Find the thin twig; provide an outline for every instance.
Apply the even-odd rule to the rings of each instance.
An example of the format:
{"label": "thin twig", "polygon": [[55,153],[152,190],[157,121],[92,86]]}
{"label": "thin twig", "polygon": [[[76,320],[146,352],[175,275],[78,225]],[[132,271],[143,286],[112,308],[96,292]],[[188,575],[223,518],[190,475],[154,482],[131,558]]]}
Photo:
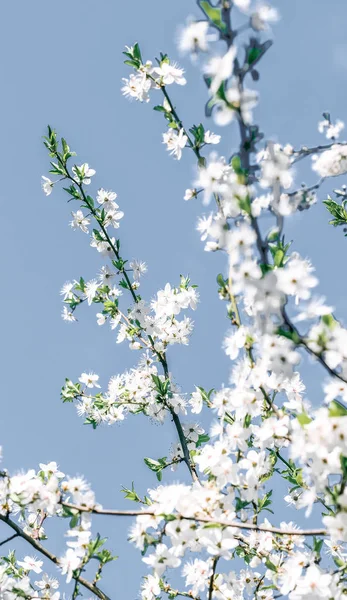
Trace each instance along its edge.
{"label": "thin twig", "polygon": [[14,534],[1,542],[0,541],[0,546],[2,546],[9,542],[17,537],[19,537],[19,535],[20,534],[16,533]]}
{"label": "thin twig", "polygon": [[[280,528],[264,526],[251,523],[233,522],[210,518],[209,517],[191,516],[177,514],[177,520],[186,520],[209,524],[215,524],[224,527],[231,527],[237,529],[251,530],[255,531],[272,533],[277,535],[294,536],[323,536],[327,535],[326,529],[317,529],[301,530],[291,529],[285,530]],[[62,506],[78,512],[83,512],[101,515],[128,517],[154,516],[155,517],[166,516],[149,510],[140,511],[136,510],[128,510],[106,509],[91,508],[66,502],[61,502]]]}
{"label": "thin twig", "polygon": [[219,558],[220,557],[213,558],[212,573],[210,578],[208,595],[208,600],[212,600],[213,591],[215,574],[216,573],[216,569]]}

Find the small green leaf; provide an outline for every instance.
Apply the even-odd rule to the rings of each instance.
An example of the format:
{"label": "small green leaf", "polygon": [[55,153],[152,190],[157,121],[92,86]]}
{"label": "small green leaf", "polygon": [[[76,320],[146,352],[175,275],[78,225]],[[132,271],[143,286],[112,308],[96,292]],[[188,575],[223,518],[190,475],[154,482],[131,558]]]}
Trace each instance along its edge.
{"label": "small green leaf", "polygon": [[227,32],[227,26],[224,22],[222,18],[222,10],[211,5],[209,1],[205,0],[198,0],[198,4],[214,26],[222,32],[225,33]]}
{"label": "small green leaf", "polygon": [[198,447],[202,445],[203,443],[207,443],[210,439],[209,435],[205,434],[200,434],[198,439],[196,443],[196,447]]}
{"label": "small green leaf", "polygon": [[313,420],[307,415],[308,414],[304,412],[302,413],[297,415],[297,419],[302,427],[310,423]]}
{"label": "small green leaf", "polygon": [[135,43],[133,49],[133,56],[142,63],[142,58],[140,48],[138,43]]}
{"label": "small green leaf", "polygon": [[300,344],[301,340],[299,336],[296,331],[287,329],[282,328],[284,327],[279,327],[277,330],[277,334],[287,338],[293,341],[293,343],[297,345]]}
{"label": "small green leaf", "polygon": [[221,288],[224,288],[226,286],[226,282],[227,283],[222,274],[218,274],[216,278],[217,282]]}
{"label": "small green leaf", "polygon": [[285,256],[285,254],[283,250],[282,249],[278,249],[275,254],[274,257],[274,265],[277,267],[281,267],[283,264],[283,260]]}
{"label": "small green leaf", "polygon": [[153,110],[160,112],[167,113],[167,110],[163,107],[165,106],[159,105],[157,105],[153,107]]}
{"label": "small green leaf", "polygon": [[125,499],[128,499],[135,502],[141,502],[141,500],[134,488],[134,484],[132,481],[132,488],[130,489],[128,489],[124,487],[122,487],[122,491],[125,495]]}
{"label": "small green leaf", "polygon": [[337,324],[337,322],[331,314],[327,314],[329,315],[323,315],[322,318],[322,322],[331,330],[335,328]]}
{"label": "small green leaf", "polygon": [[240,156],[237,154],[233,156],[231,160],[231,164],[233,168],[234,172],[238,174],[243,172],[242,169]]}
{"label": "small green leaf", "polygon": [[329,416],[332,417],[336,417],[347,416],[347,408],[346,408],[341,404],[335,401],[332,401],[329,406]]}
{"label": "small green leaf", "polygon": [[137,61],[131,60],[125,60],[124,63],[125,64],[129,66],[134,67],[136,69],[138,69],[139,65]]}
{"label": "small green leaf", "polygon": [[275,564],[271,562],[269,558],[267,558],[265,562],[265,564],[267,567],[269,569],[274,572],[277,572],[277,568]]}

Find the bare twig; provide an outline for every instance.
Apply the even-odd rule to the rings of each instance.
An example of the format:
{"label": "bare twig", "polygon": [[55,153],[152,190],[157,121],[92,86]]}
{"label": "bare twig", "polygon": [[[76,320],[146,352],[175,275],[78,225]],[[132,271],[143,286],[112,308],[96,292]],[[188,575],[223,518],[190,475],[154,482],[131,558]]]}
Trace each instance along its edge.
{"label": "bare twig", "polygon": [[0,546],[2,546],[16,538],[19,537],[18,533],[16,533],[14,534],[1,542],[0,541]]}
{"label": "bare twig", "polygon": [[216,573],[216,569],[219,557],[217,557],[213,559],[212,572],[210,579],[209,585],[208,596],[208,600],[212,600],[213,591],[215,574]]}
{"label": "bare twig", "polygon": [[[208,517],[192,516],[181,515],[177,514],[177,520],[184,520],[195,521],[200,523],[213,524],[219,525],[223,527],[230,527],[242,530],[249,530],[272,533],[277,535],[296,536],[323,536],[327,535],[326,529],[317,529],[301,530],[291,529],[285,530],[280,528],[264,526],[255,524],[221,520]],[[78,512],[83,512],[102,515],[126,517],[153,516],[158,517],[165,516],[150,510],[138,511],[140,510],[128,510],[106,509],[91,508],[84,506],[76,505],[66,502],[62,502],[62,505],[71,510],[75,510]]]}

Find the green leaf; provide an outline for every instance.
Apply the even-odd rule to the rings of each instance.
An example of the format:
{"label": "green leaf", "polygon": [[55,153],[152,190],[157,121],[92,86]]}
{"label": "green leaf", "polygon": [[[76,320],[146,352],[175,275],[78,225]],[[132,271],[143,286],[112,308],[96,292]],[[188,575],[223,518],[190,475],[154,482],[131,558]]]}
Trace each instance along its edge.
{"label": "green leaf", "polygon": [[[162,479],[161,478],[161,472],[166,466],[166,457],[164,457],[157,460],[156,460],[149,458],[144,458],[144,461],[146,465],[147,465],[149,469],[156,473],[159,480]],[[158,475],[160,476],[160,479],[159,478]]]}
{"label": "green leaf", "polygon": [[78,514],[76,514],[72,516],[70,520],[70,529],[72,529],[76,527],[79,522],[80,515]]}
{"label": "green leaf", "polygon": [[205,434],[200,434],[196,443],[196,447],[198,447],[202,445],[204,443],[208,442],[210,439],[209,435]]}
{"label": "green leaf", "polygon": [[287,338],[294,342],[294,344],[298,345],[301,341],[299,335],[294,330],[284,329],[283,327],[279,327],[277,330],[277,334]]}
{"label": "green leaf", "polygon": [[125,288],[123,289],[128,289],[128,285],[125,279],[121,279],[119,282],[120,287]]}
{"label": "green leaf", "polygon": [[86,198],[86,203],[87,201],[88,208],[94,208],[94,199],[90,196],[88,195]]}
{"label": "green leaf", "polygon": [[327,200],[323,201],[327,209],[334,218],[329,223],[336,227],[336,226],[343,225],[347,224],[347,213],[343,205],[337,203],[336,201],[332,200],[330,196],[328,196]]}
{"label": "green leaf", "polygon": [[134,482],[132,482],[132,488],[130,489],[128,489],[124,487],[122,487],[122,491],[125,495],[125,499],[128,499],[135,502],[141,502],[141,500],[134,488]]}
{"label": "green leaf", "polygon": [[332,417],[336,417],[347,416],[347,409],[343,405],[339,403],[334,400],[330,403],[329,408],[329,416]]}
{"label": "green leaf", "polygon": [[93,419],[91,417],[87,417],[84,422],[85,423],[83,424],[92,425],[93,429],[96,429],[98,425],[98,423]]}
{"label": "green leaf", "polygon": [[267,567],[269,569],[274,572],[277,572],[277,568],[275,564],[271,562],[269,558],[267,558],[265,562],[265,564]]}
{"label": "green leaf", "polygon": [[142,58],[140,48],[138,43],[135,43],[133,49],[133,56],[142,63]]}
{"label": "green leaf", "polygon": [[201,146],[204,142],[205,130],[203,125],[199,124],[198,126],[194,126],[189,130],[192,134],[194,136],[195,144],[197,147]]}
{"label": "green leaf", "polygon": [[227,32],[227,26],[224,22],[222,18],[222,10],[213,6],[206,0],[198,0],[198,4],[208,18],[214,26],[222,32],[225,33]]}
{"label": "green leaf", "polygon": [[244,197],[240,197],[236,196],[240,209],[250,216],[251,214],[251,203],[250,198],[248,195]]}
{"label": "green leaf", "polygon": [[270,40],[265,41],[263,44],[259,44],[258,39],[252,38],[250,46],[246,50],[245,66],[248,66],[249,69],[254,68],[255,64],[259,62],[262,57],[272,45],[273,42]]}
{"label": "green leaf", "polygon": [[237,547],[236,547],[235,551],[238,557],[239,556],[240,558],[244,558],[245,556],[245,549],[243,547],[239,546]]}
{"label": "green leaf", "polygon": [[226,281],[223,276],[222,274],[218,274],[216,280],[220,287],[223,288],[226,286]]}
{"label": "green leaf", "polygon": [[153,107],[153,110],[164,113],[167,113],[167,110],[163,107],[165,106],[159,105],[157,105]]}
{"label": "green leaf", "polygon": [[252,47],[248,49],[247,54],[247,58],[246,58],[248,65],[251,65],[257,61],[262,54],[262,51],[260,47]]}
{"label": "green leaf", "polygon": [[342,455],[340,459],[341,463],[341,467],[343,472],[343,478],[345,482],[347,478],[347,457],[343,456]]}
{"label": "green leaf", "polygon": [[318,540],[315,536],[313,539],[313,548],[314,552],[320,555],[324,540],[323,538],[319,539]]}
{"label": "green leaf", "polygon": [[241,159],[239,155],[234,155],[231,160],[231,164],[233,168],[234,172],[238,174],[243,172],[241,164]]}
{"label": "green leaf", "polygon": [[270,242],[274,242],[278,241],[279,233],[279,231],[277,227],[272,228],[270,231],[267,235],[267,241]]}
{"label": "green leaf", "polygon": [[277,267],[281,267],[283,264],[283,260],[285,256],[285,254],[283,250],[282,249],[278,249],[275,254],[274,259],[274,265]]}
{"label": "green leaf", "polygon": [[324,324],[331,329],[331,330],[335,328],[337,324],[337,322],[331,314],[327,314],[329,315],[323,315],[321,319]]}
{"label": "green leaf", "polygon": [[270,498],[272,495],[272,490],[269,491],[269,492],[264,495],[264,497],[258,500],[258,506],[259,512],[264,509],[268,506],[271,505],[272,501],[271,502]]}
{"label": "green leaf", "polygon": [[97,559],[104,565],[110,562],[118,559],[118,556],[114,555],[112,555],[110,551],[106,549],[104,549],[96,555]]}
{"label": "green leaf", "polygon": [[60,175],[64,175],[65,177],[65,169],[58,165],[58,164],[51,162],[51,166],[53,167],[49,172],[52,174]]}
{"label": "green leaf", "polygon": [[307,415],[308,414],[304,412],[302,413],[297,415],[297,419],[302,427],[310,423],[313,420]]}
{"label": "green leaf", "polygon": [[200,391],[203,401],[209,404],[211,395],[215,391],[213,387],[208,393],[203,387],[197,386],[197,389]]}
{"label": "green leaf", "polygon": [[135,68],[136,70],[139,66],[138,62],[137,62],[133,60],[125,60],[124,63],[125,64],[129,66],[131,66]]}
{"label": "green leaf", "polygon": [[204,529],[217,528],[222,528],[222,525],[219,523],[208,523],[203,526]]}

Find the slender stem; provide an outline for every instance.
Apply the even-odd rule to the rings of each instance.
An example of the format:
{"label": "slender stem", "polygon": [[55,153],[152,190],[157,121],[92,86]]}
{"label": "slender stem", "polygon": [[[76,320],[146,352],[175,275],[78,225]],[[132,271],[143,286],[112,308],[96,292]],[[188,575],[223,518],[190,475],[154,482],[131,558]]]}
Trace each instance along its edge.
{"label": "slender stem", "polygon": [[177,113],[167,92],[165,86],[161,86],[161,88],[162,92],[170,107],[171,112],[176,122],[180,129],[183,129],[184,133],[186,136],[190,147],[194,152],[199,160],[201,159],[201,156],[199,151],[196,147],[190,136],[188,132],[183,125]]}
{"label": "slender stem", "polygon": [[258,591],[259,591],[263,581],[265,577],[265,575],[263,575],[259,580],[256,587],[254,591],[255,597],[257,597]]}
{"label": "slender stem", "polygon": [[235,326],[236,324],[238,328],[241,326],[241,320],[235,295],[232,292],[232,272],[231,263],[229,267],[228,284],[228,293],[233,313],[233,319]]}
{"label": "slender stem", "polygon": [[[72,181],[77,185],[82,195],[83,200],[90,209],[91,213],[97,222],[105,237],[105,238],[112,249],[118,261],[120,258],[119,252],[115,246],[114,246],[105,226],[98,217],[96,210],[89,203],[82,184],[75,181],[68,172],[65,164],[65,168],[69,178]],[[126,269],[123,267],[121,271],[127,284],[129,290],[132,296],[135,303],[139,302],[137,296],[134,291],[128,275]]]}
{"label": "slender stem", "polygon": [[328,150],[334,145],[345,145],[346,143],[347,142],[343,142],[333,141],[332,143],[323,145],[319,145],[310,148],[304,147],[299,150],[294,150],[294,153],[295,157],[293,161],[293,163],[297,162],[306,157],[316,153],[322,152],[326,150]]}
{"label": "slender stem", "polygon": [[[188,447],[187,443],[180,420],[178,416],[170,405],[168,405],[172,418],[176,428],[177,432],[181,445],[184,457],[184,461],[188,468],[193,481],[199,481],[195,468],[192,464]],[[163,368],[165,377],[168,380],[170,380],[167,363],[165,355],[164,355],[162,363]]]}
{"label": "slender stem", "polygon": [[20,534],[16,533],[14,534],[1,542],[0,545],[1,546],[2,546],[14,539],[20,536],[18,535]]}
{"label": "slender stem", "polygon": [[220,557],[217,557],[213,559],[212,572],[210,579],[209,586],[208,594],[207,598],[208,600],[212,600],[213,591],[215,574],[216,572],[217,565],[219,558]]}
{"label": "slender stem", "polygon": [[192,464],[190,459],[189,450],[187,445],[186,440],[180,420],[178,416],[175,412],[173,408],[169,407],[170,412],[178,434],[184,456],[184,461],[188,468],[193,481],[199,481],[195,468]]}
{"label": "slender stem", "polygon": [[[167,92],[165,85],[161,85],[160,88],[170,108],[170,111],[175,120],[176,123],[180,129],[182,129],[187,139],[189,147],[192,149],[198,159],[199,163],[205,160],[201,155],[198,149],[191,138],[188,131],[187,131],[178,115],[169,95]],[[156,79],[149,74],[147,74],[147,77],[156,83]]]}
{"label": "slender stem", "polygon": [[[309,345],[305,338],[301,336],[298,330],[292,322],[289,317],[284,306],[282,310],[282,316],[285,323],[287,325],[291,332],[295,333],[299,340],[298,345],[303,346],[308,353],[316,358],[320,363],[329,373],[331,375],[337,378],[343,382],[347,384],[347,380],[340,374],[336,370],[331,368],[326,362],[320,353],[315,352]],[[339,404],[345,408],[346,408],[344,404],[338,400],[334,400]]]}
{"label": "slender stem", "polygon": [[[16,522],[9,517],[0,514],[0,520],[6,524],[10,527],[16,532],[16,536],[18,536],[22,538],[26,541],[36,550],[55,564],[59,567],[59,560],[57,556],[56,556],[48,550],[37,541],[24,532],[22,528],[18,526]],[[94,585],[82,577],[80,576],[73,576],[73,580],[74,579],[91,592],[96,596],[102,600],[111,600],[107,595]]]}
{"label": "slender stem", "polygon": [[101,578],[102,570],[104,566],[105,565],[101,562],[100,562],[97,570],[93,581],[93,585],[96,585],[98,580]]}
{"label": "slender stem", "polygon": [[169,585],[164,585],[163,590],[166,593],[172,595],[173,598],[179,596],[189,598],[192,600],[200,600],[200,596],[193,596],[192,592],[187,592],[175,590]]}
{"label": "slender stem", "polygon": [[294,196],[297,194],[303,193],[307,193],[311,191],[313,191],[317,189],[322,185],[326,178],[324,177],[322,177],[318,182],[314,184],[309,187],[301,187],[301,188],[294,191],[288,193],[288,196]]}

